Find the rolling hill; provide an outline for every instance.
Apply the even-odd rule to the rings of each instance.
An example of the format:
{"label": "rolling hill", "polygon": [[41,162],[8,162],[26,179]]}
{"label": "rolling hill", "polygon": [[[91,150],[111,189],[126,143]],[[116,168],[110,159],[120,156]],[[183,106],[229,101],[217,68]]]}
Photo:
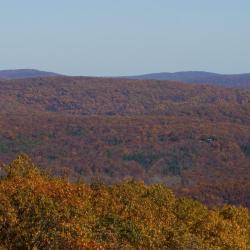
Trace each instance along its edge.
{"label": "rolling hill", "polygon": [[42,77],[58,76],[60,75],[52,72],[49,72],[32,69],[19,69],[15,70],[0,70],[0,79],[20,79],[25,78]]}
{"label": "rolling hill", "polygon": [[202,201],[211,206],[225,203],[238,204],[250,207],[250,90],[242,88],[239,89],[187,84],[175,81],[137,80],[108,78],[68,77],[53,77],[0,81],[0,160],[7,163],[23,152],[29,155],[40,167],[49,171],[54,175],[69,175],[72,181],[83,179],[90,181],[97,178],[109,183],[113,183],[128,178],[142,179],[147,183],[155,183],[162,182],[173,188],[178,195],[191,196]]}
{"label": "rolling hill", "polygon": [[[122,78],[138,80],[170,80],[203,85],[205,84],[210,85],[227,87],[244,88],[250,88],[250,73],[246,74],[221,74],[199,71],[188,71],[184,72],[168,73],[167,72],[147,74],[135,76],[130,76],[120,77]],[[50,77],[63,76],[53,72],[42,71],[34,69],[17,69],[15,70],[0,70],[0,80],[5,80],[22,79],[29,78],[46,77]]]}
{"label": "rolling hill", "polygon": [[189,83],[203,84],[207,84],[228,87],[245,87],[250,88],[250,74],[219,74],[207,72],[199,71],[185,71],[187,72],[166,73],[168,72],[156,73],[127,77],[130,79],[153,80],[174,80],[181,81]]}

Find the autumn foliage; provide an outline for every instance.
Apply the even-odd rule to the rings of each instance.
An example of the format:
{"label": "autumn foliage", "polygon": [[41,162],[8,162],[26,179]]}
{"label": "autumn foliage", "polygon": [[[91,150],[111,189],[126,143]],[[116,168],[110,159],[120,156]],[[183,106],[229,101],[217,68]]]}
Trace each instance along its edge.
{"label": "autumn foliage", "polygon": [[60,77],[38,78],[0,81],[0,160],[7,164],[18,155],[22,153],[28,154],[41,169],[49,171],[53,176],[62,176],[67,175],[73,182],[83,179],[87,183],[97,178],[108,184],[113,184],[127,178],[132,178],[143,181],[148,184],[163,183],[172,188],[178,196],[188,196],[199,200],[209,206],[228,204],[239,205],[250,208],[250,89],[239,89],[187,84],[173,81],[137,80],[106,78],[66,77]]}
{"label": "autumn foliage", "polygon": [[177,198],[169,188],[161,184],[149,185],[131,179],[109,186],[99,182],[88,184],[82,182],[76,183],[70,183],[66,177],[62,178],[51,177],[44,173],[41,173],[26,155],[20,155],[11,164],[2,166],[2,176],[0,182],[0,249],[217,249],[237,249],[241,250],[250,249],[250,222],[249,211],[245,208],[226,205],[222,207],[210,209],[197,201],[185,198]]}

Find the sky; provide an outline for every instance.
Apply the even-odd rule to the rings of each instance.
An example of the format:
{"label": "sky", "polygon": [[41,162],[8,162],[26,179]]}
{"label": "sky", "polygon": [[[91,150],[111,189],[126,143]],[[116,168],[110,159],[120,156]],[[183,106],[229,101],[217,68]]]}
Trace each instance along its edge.
{"label": "sky", "polygon": [[250,0],[41,0],[0,0],[0,70],[6,69],[29,68],[52,71],[70,75],[115,76],[131,75],[158,72],[170,72],[196,70],[224,73],[243,73],[250,72]]}

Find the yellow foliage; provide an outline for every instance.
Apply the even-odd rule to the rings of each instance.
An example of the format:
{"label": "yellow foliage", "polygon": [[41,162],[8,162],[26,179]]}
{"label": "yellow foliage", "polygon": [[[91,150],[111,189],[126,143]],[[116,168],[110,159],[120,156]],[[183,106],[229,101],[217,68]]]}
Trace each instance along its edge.
{"label": "yellow foliage", "polygon": [[53,178],[40,172],[27,156],[21,155],[9,165],[4,167],[6,175],[0,178],[0,249],[94,249],[98,250],[107,249],[180,249],[244,250],[250,249],[250,218],[248,209],[228,205],[221,208],[211,209],[194,200],[183,198],[176,198],[172,191],[163,185],[146,185],[142,182],[128,180],[112,186],[108,186],[101,183],[94,183],[90,185],[83,183],[70,183],[66,180],[61,178]]}

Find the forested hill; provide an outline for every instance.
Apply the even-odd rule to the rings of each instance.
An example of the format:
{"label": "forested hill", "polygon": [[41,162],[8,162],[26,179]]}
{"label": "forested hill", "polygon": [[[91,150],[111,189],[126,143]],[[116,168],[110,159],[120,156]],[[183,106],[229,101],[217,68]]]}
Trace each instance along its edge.
{"label": "forested hill", "polygon": [[232,87],[245,87],[250,88],[250,74],[219,74],[207,72],[199,71],[185,71],[187,72],[166,73],[168,72],[156,73],[127,77],[130,79],[153,80],[174,80],[181,81],[189,83],[204,84],[208,84],[217,86]]}
{"label": "forested hill", "polygon": [[[181,82],[173,81],[141,80],[135,80],[108,78],[74,77],[50,77],[48,78],[38,78],[3,81],[0,82],[0,91],[2,108],[2,112],[10,111],[15,112],[28,113],[29,111],[40,112],[71,114],[84,116],[89,115],[114,116],[149,115],[175,115],[182,116],[186,115],[210,119],[213,111],[221,114],[213,119],[231,120],[238,116],[242,122],[249,122],[248,109],[250,98],[250,90],[246,89],[228,89],[221,87],[187,85]],[[228,114],[221,109],[229,110],[233,115]]]}
{"label": "forested hill", "polygon": [[17,154],[24,153],[28,154],[41,168],[49,170],[53,175],[69,175],[71,180],[75,181],[83,178],[86,182],[97,177],[108,183],[113,183],[128,177],[142,179],[148,183],[164,183],[173,188],[178,195],[188,195],[201,200],[210,205],[227,203],[234,204],[241,204],[250,208],[250,90],[225,88],[202,85],[190,85],[175,81],[137,80],[106,78],[63,77],[51,77],[16,80],[0,81],[0,160],[7,163],[11,161]]}
{"label": "forested hill", "polygon": [[[122,78],[141,80],[169,80],[180,81],[188,83],[202,84],[202,85],[206,84],[211,85],[227,87],[250,88],[250,74],[221,74],[199,71],[184,71],[182,72],[170,73],[166,72],[158,73],[147,74],[134,76],[127,76]],[[44,77],[59,76],[59,74],[52,72],[43,71],[32,69],[18,69],[16,70],[0,70],[0,79],[7,79],[9,80],[14,79],[35,78]]]}
{"label": "forested hill", "polygon": [[[147,74],[134,76],[128,76],[122,77],[127,79],[148,80],[169,80],[180,81],[188,83],[202,84],[202,85],[206,84],[211,85],[227,87],[250,88],[250,74],[221,74],[199,71],[185,71],[181,72],[171,73],[166,72],[158,73]],[[52,72],[43,71],[34,69],[18,69],[16,70],[0,70],[0,79],[7,79],[9,80],[14,79],[35,78],[44,77],[59,76],[59,74]]]}
{"label": "forested hill", "polygon": [[52,72],[43,71],[32,69],[18,69],[16,70],[0,70],[0,79],[20,79],[27,78],[42,77],[56,76],[60,75]]}

